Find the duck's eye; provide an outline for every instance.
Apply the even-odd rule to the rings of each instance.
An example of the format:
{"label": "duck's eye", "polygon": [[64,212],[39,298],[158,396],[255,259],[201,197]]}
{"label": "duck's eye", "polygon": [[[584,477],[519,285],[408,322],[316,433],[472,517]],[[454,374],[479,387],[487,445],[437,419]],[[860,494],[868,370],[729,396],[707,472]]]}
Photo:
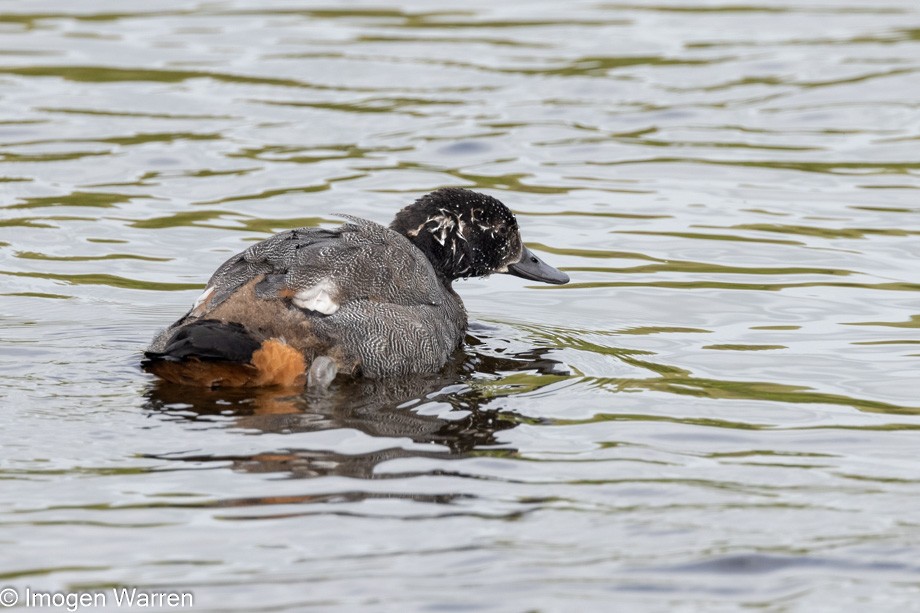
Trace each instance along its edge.
{"label": "duck's eye", "polygon": [[496,231],[499,235],[503,236],[507,234],[508,230],[507,226],[505,225],[501,225],[497,227]]}

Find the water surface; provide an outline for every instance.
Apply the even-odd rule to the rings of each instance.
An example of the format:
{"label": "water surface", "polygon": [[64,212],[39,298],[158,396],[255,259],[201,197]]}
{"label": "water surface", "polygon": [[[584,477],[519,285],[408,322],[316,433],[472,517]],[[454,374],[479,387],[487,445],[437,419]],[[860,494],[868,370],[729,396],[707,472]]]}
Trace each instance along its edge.
{"label": "water surface", "polygon": [[[920,84],[920,7],[911,0],[803,0],[748,4],[707,2],[279,2],[7,1],[0,3],[0,405],[0,480],[0,587],[75,591],[124,586],[193,592],[198,611],[361,610],[672,610],[909,610],[920,602],[920,481],[916,475],[920,420]],[[473,322],[467,349],[441,373],[398,383],[340,382],[327,394],[192,392],[159,385],[136,366],[151,335],[186,310],[213,269],[232,254],[282,228],[337,223],[336,212],[382,221],[421,194],[446,184],[481,189],[515,209],[529,247],[573,277],[567,286],[539,286],[503,275],[458,283]]]}

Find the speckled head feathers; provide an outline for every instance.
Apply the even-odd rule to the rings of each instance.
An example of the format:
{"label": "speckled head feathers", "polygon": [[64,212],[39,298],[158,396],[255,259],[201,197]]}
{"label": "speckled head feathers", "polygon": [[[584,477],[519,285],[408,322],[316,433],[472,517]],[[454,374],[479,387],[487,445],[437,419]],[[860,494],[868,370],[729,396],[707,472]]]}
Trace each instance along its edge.
{"label": "speckled head feathers", "polygon": [[508,265],[521,260],[523,246],[514,214],[497,199],[487,195],[460,188],[443,188],[427,194],[399,212],[390,227],[406,237],[428,257],[436,271],[442,274],[449,280],[467,277],[483,276],[498,272],[507,272]]}

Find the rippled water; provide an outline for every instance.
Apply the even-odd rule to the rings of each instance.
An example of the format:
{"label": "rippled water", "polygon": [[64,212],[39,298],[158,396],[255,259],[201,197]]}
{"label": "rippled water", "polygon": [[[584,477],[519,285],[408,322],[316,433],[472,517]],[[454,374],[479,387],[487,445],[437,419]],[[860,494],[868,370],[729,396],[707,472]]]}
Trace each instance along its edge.
{"label": "rippled water", "polygon": [[[914,0],[781,0],[751,4],[703,2],[338,2],[7,1],[0,3],[0,294],[0,480],[0,587],[74,591],[124,586],[194,592],[196,610],[675,610],[920,610],[920,417],[920,8]],[[515,209],[530,247],[572,275],[567,287],[535,286],[507,275],[458,284],[474,323],[467,350],[441,374],[410,382],[340,384],[327,396],[192,392],[159,386],[136,365],[151,334],[185,310],[214,268],[231,254],[281,228],[336,222],[335,212],[385,221],[414,197],[445,184],[480,188]]]}

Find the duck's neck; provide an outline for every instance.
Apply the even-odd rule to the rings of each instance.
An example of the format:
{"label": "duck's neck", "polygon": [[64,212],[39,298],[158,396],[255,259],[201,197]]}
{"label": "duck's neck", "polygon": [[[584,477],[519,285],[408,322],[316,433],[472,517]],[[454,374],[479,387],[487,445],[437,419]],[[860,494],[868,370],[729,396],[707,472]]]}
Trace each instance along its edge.
{"label": "duck's neck", "polygon": [[443,214],[413,219],[407,216],[398,216],[390,226],[395,231],[403,235],[426,256],[447,287],[456,279],[475,275],[470,247],[464,235],[462,220],[449,213]]}

